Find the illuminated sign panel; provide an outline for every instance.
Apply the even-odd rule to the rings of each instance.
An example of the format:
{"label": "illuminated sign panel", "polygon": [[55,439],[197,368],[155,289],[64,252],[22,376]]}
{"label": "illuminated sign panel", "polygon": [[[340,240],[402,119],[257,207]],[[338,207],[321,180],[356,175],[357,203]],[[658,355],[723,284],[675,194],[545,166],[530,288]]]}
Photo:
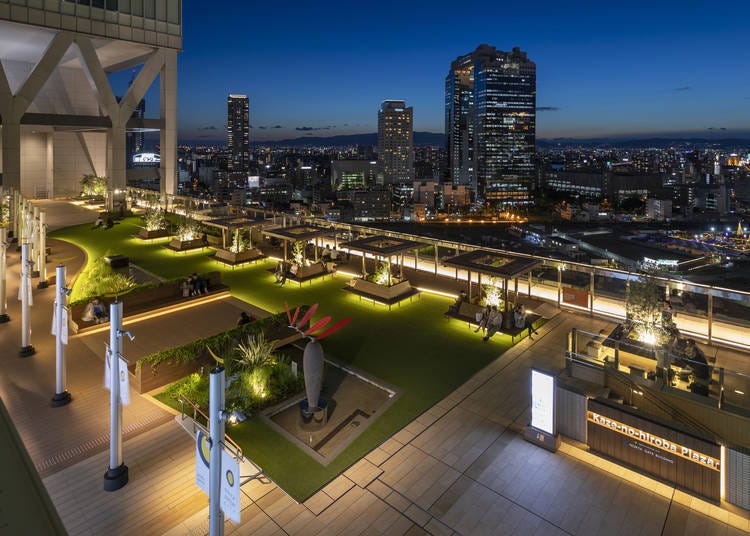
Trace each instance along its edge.
{"label": "illuminated sign panel", "polygon": [[595,400],[589,400],[587,415],[587,442],[592,451],[600,452],[645,472],[673,483],[716,501],[720,500],[721,478],[721,447],[717,444],[655,422],[617,406]]}
{"label": "illuminated sign panel", "polygon": [[555,385],[554,378],[552,375],[533,369],[532,370],[531,382],[532,392],[532,413],[531,426],[554,436]]}

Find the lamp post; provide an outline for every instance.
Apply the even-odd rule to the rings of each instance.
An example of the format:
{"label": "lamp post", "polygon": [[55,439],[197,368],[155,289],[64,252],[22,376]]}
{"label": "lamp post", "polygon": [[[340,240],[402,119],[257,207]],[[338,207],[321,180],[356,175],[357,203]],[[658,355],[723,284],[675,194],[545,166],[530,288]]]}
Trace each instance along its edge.
{"label": "lamp post", "polygon": [[210,443],[209,466],[209,536],[224,536],[224,515],[220,506],[222,446],[225,430],[224,416],[225,394],[225,368],[220,366],[212,369],[210,373],[209,396],[209,421]]}
{"label": "lamp post", "polygon": [[29,251],[30,247],[28,243],[22,243],[21,276],[21,280],[19,288],[19,297],[22,307],[22,321],[21,328],[22,346],[19,355],[22,357],[28,357],[34,354],[35,350],[30,342],[31,329],[30,320],[30,308],[32,304],[31,283],[31,270],[34,262],[29,257]]}
{"label": "lamp post", "polygon": [[6,283],[7,277],[7,265],[6,261],[7,257],[7,236],[8,230],[5,228],[0,228],[0,323],[8,322],[11,319],[7,313],[7,287]]}
{"label": "lamp post", "polygon": [[56,299],[54,304],[53,333],[56,337],[56,391],[51,403],[51,407],[59,407],[68,404],[71,400],[71,396],[66,387],[65,346],[68,340],[67,309],[66,303],[70,290],[65,286],[66,276],[66,269],[64,265],[59,265],[56,269]]}
{"label": "lamp post", "polygon": [[[128,467],[123,463],[122,448],[122,407],[120,398],[120,355],[121,339],[123,335],[128,335],[132,339],[132,334],[122,331],[121,327],[122,321],[122,302],[116,301],[110,305],[110,324],[109,369],[110,409],[110,446],[109,465],[104,477],[104,491],[115,491],[126,485],[128,481]],[[128,374],[127,369],[123,373]]]}

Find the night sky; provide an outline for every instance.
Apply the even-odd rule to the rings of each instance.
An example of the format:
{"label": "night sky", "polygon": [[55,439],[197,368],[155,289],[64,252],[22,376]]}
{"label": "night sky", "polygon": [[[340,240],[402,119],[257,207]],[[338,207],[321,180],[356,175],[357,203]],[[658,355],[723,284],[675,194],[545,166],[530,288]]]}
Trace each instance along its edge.
{"label": "night sky", "polygon": [[[659,0],[622,2],[616,10],[613,2],[534,2],[482,1],[377,3],[353,1],[291,2],[183,1],[183,51],[179,57],[179,139],[225,141],[227,93],[249,94],[253,141],[376,131],[376,111],[382,99],[405,99],[414,109],[414,130],[444,132],[444,79],[452,60],[486,42],[504,51],[519,45],[537,65],[537,137],[621,136],[678,133],[689,135],[750,137],[750,3],[743,1],[708,2]],[[158,93],[153,87],[147,96],[148,116],[158,114]],[[130,74],[115,76],[115,83],[126,84]]]}

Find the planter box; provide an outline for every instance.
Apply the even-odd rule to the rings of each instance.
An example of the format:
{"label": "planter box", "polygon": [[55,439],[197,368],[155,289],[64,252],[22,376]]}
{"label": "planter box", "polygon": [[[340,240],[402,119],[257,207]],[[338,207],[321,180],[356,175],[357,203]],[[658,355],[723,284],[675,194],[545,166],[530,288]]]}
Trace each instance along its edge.
{"label": "planter box", "polygon": [[238,253],[223,249],[217,249],[213,256],[217,261],[225,263],[225,264],[234,265],[257,260],[265,257],[261,251],[257,249],[248,249],[242,252]]}
{"label": "planter box", "polygon": [[173,238],[167,246],[169,249],[180,252],[185,251],[196,249],[200,249],[204,247],[203,241],[199,238],[186,241],[183,241],[178,238]]}
{"label": "planter box", "polygon": [[170,234],[167,229],[159,229],[150,231],[145,229],[146,228],[141,228],[138,234],[138,238],[145,240],[168,237]]}
{"label": "planter box", "polygon": [[391,286],[382,285],[362,279],[354,279],[352,286],[355,290],[380,298],[385,301],[392,300],[399,297],[404,294],[408,294],[412,291],[412,287],[408,281],[403,281]]}
{"label": "planter box", "polygon": [[155,373],[150,363],[146,363],[139,367],[129,367],[131,374],[132,386],[140,394],[159,388],[183,378],[195,372],[199,372],[202,367],[211,367],[214,361],[201,357],[192,361],[176,363],[163,362],[158,365]]}

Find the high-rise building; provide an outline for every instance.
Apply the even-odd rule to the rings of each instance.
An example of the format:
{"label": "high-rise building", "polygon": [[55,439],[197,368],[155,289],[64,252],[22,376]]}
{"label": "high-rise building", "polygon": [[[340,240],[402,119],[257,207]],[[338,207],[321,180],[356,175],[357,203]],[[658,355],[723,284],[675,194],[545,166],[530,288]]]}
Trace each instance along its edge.
{"label": "high-rise building", "polygon": [[249,101],[247,95],[229,94],[227,102],[228,106],[227,127],[227,139],[229,155],[228,162],[228,171],[248,173],[250,162],[249,133]]}
{"label": "high-rise building", "polygon": [[378,113],[378,158],[379,172],[382,176],[382,184],[412,182],[414,174],[413,139],[413,107],[406,107],[405,101],[387,100],[382,103]]}
{"label": "high-rise building", "polygon": [[[145,141],[145,137],[143,129],[136,129],[134,130],[129,130],[126,135],[126,168],[129,169],[135,167],[134,162],[134,155],[138,154],[144,151]],[[145,117],[145,99],[141,99],[137,106],[135,108],[131,117],[138,120],[143,120]]]}
{"label": "high-rise building", "polygon": [[534,169],[536,89],[536,65],[517,47],[510,52],[499,51],[494,47],[484,44],[471,53],[461,56],[452,62],[445,84],[445,125],[448,144],[449,170],[450,178],[455,185],[469,185],[480,198],[493,205],[530,203],[530,192]]}
{"label": "high-rise building", "polygon": [[[182,48],[181,0],[159,0],[155,2],[78,2],[54,0],[49,2],[0,0],[0,114],[3,118],[0,133],[2,182],[4,186],[18,188],[27,197],[78,195],[81,177],[88,174],[106,177],[108,184],[107,209],[123,202],[129,173],[126,165],[127,133],[145,129],[159,132],[160,170],[150,175],[159,179],[161,193],[177,193],[177,55]],[[138,118],[137,109],[149,88],[157,83],[159,92],[159,115],[153,119]],[[142,66],[119,102],[108,77],[113,73],[131,70]],[[143,176],[142,169],[132,176]]]}

